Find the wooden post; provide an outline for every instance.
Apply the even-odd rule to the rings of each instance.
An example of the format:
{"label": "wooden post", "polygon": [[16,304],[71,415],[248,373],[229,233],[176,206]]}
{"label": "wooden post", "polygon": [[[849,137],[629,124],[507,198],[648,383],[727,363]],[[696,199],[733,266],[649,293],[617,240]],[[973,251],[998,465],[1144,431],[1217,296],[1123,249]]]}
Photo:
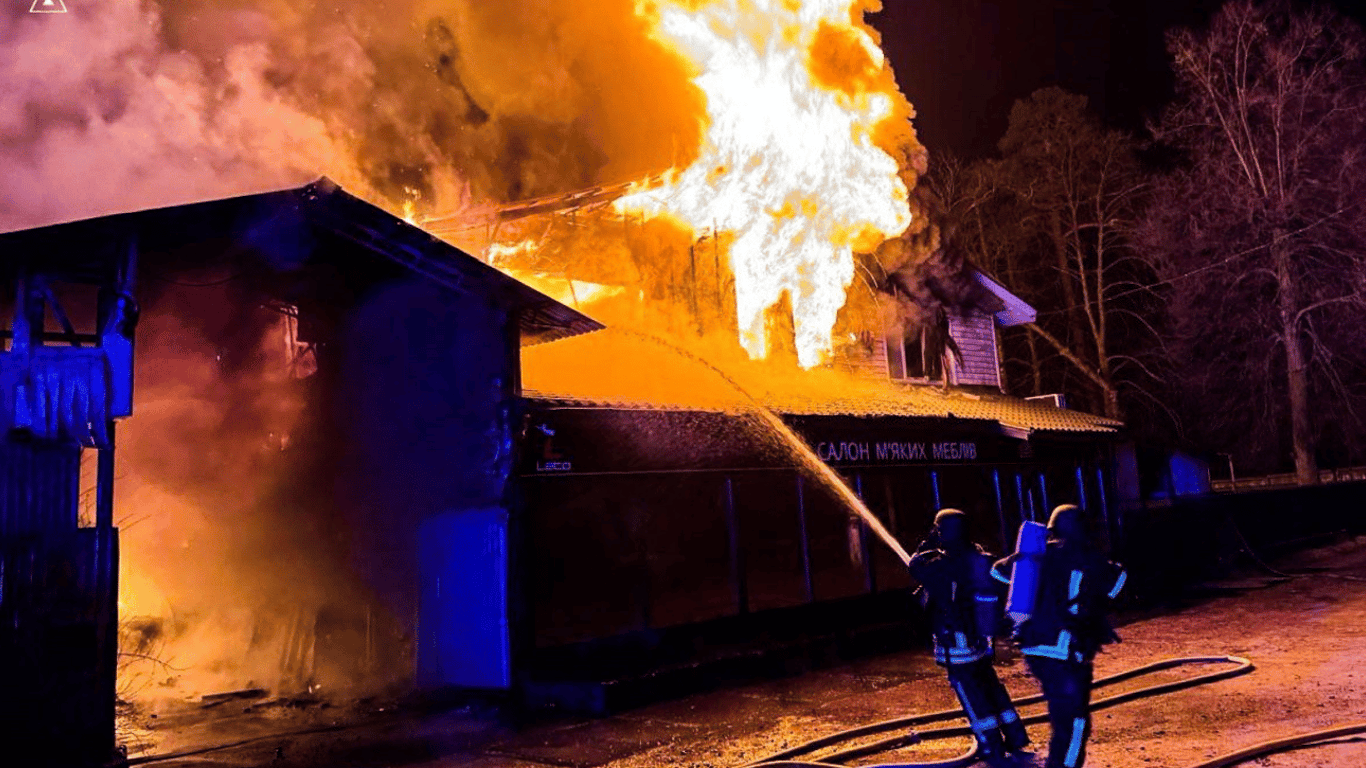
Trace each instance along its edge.
{"label": "wooden post", "polygon": [[814,602],[814,588],[811,564],[809,539],[804,494],[804,481],[799,472],[796,477],[796,486],[798,502],[799,544],[806,596],[808,603]]}
{"label": "wooden post", "polygon": [[699,325],[701,324],[700,309],[697,291],[697,283],[696,246],[695,242],[690,244],[689,249],[690,269],[689,286],[690,302],[695,322]]}
{"label": "wooden post", "polygon": [[[1096,471],[1096,475],[1098,494],[1098,501],[1100,508],[1100,512],[1105,528],[1107,535],[1107,539],[1113,540],[1115,532],[1111,531],[1111,517],[1108,502],[1108,497],[1105,487],[1105,475],[1103,466],[1097,466]],[[1119,537],[1122,538],[1122,532]]]}
{"label": "wooden post", "polygon": [[[99,744],[92,744],[92,749],[98,756],[113,755],[116,745],[116,717],[118,646],[118,580],[119,558],[117,530],[110,526],[99,526],[94,530],[96,575],[95,579],[97,611],[95,671],[98,701],[98,727],[92,731],[92,738],[99,738]],[[112,449],[101,454],[112,453]]]}
{"label": "wooden post", "polygon": [[[860,517],[859,528],[859,543],[862,553],[865,574],[865,591],[871,594],[877,591],[876,576],[874,566],[874,556],[869,546],[869,527]],[[860,500],[864,499],[861,474],[855,474],[855,491]]]}
{"label": "wooden post", "polygon": [[991,469],[993,485],[994,495],[1000,530],[1000,540],[1003,550],[1011,545],[1009,537],[1009,530],[1004,512],[1003,501],[999,472],[998,468]]}
{"label": "wooden post", "polygon": [[737,612],[745,615],[748,611],[748,592],[744,569],[745,565],[740,535],[740,523],[734,501],[732,477],[726,476],[724,483],[723,499],[725,507],[729,537],[730,562]]}
{"label": "wooden post", "polygon": [[108,447],[97,449],[96,521],[96,528],[103,530],[113,529],[113,497],[115,474],[115,424],[111,419],[106,427],[109,443]]}

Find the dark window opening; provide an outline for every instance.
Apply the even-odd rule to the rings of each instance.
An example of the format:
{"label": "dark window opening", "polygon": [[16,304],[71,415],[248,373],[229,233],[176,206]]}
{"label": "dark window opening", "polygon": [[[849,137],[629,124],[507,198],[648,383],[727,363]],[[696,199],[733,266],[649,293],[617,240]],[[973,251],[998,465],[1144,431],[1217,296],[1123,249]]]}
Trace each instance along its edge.
{"label": "dark window opening", "polygon": [[936,380],[943,377],[943,356],[936,350],[928,333],[923,328],[908,334],[888,337],[888,364],[890,376],[895,379],[909,379]]}

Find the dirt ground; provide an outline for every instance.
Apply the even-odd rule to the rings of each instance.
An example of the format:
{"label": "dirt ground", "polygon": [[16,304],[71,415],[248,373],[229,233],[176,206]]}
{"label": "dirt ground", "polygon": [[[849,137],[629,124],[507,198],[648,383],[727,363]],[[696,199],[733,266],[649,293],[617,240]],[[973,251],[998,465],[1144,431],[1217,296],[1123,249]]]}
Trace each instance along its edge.
{"label": "dirt ground", "polygon": [[[922,652],[906,652],[874,658],[832,669],[665,702],[607,718],[516,727],[477,707],[421,717],[368,702],[336,704],[280,703],[251,707],[235,701],[205,710],[191,704],[127,711],[121,721],[132,759],[175,768],[266,765],[283,767],[545,768],[733,768],[800,742],[859,725],[957,706],[942,674]],[[1366,720],[1366,536],[1279,560],[1273,566],[1298,576],[1278,579],[1267,571],[1250,570],[1240,578],[1207,586],[1180,604],[1123,618],[1122,643],[1109,648],[1097,661],[1097,678],[1170,657],[1236,655],[1250,658],[1257,667],[1251,674],[1097,711],[1087,766],[1098,768],[1180,768],[1263,741]],[[1366,765],[1366,741],[1355,739],[1255,760],[1246,765],[1285,768],[1355,767]],[[861,759],[858,765],[940,759],[962,752],[970,742],[961,737]],[[1020,658],[1004,659],[998,668],[1011,693],[1021,697],[1038,691]],[[1098,690],[1096,698],[1221,668],[1201,665]],[[156,760],[156,755],[254,738],[238,747],[180,759]],[[1037,746],[1047,740],[1047,725],[1030,726]],[[306,735],[282,735],[307,728],[329,729]]]}

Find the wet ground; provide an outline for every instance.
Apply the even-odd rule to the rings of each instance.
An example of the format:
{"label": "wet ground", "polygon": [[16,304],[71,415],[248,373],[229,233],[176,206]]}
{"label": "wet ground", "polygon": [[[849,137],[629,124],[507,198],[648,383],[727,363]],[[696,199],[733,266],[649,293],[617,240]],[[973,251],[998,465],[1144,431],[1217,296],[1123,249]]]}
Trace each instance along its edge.
{"label": "wet ground", "polygon": [[[205,709],[198,702],[125,712],[120,723],[131,761],[175,768],[230,766],[398,768],[632,768],[661,767],[732,768],[804,741],[855,726],[957,706],[942,674],[924,653],[906,652],[873,658],[832,669],[660,703],[607,718],[514,725],[477,705],[427,716],[370,702],[328,705],[317,701],[233,700]],[[1366,536],[1275,561],[1274,568],[1297,575],[1286,579],[1261,569],[1202,589],[1180,604],[1125,617],[1120,632],[1124,640],[1097,659],[1098,677],[1170,657],[1228,655],[1248,656],[1258,667],[1252,674],[1098,711],[1087,765],[1099,768],[1180,768],[1263,741],[1366,719]],[[1288,768],[1366,765],[1366,743],[1358,739],[1284,753],[1247,764]],[[940,759],[963,752],[969,741],[960,737],[855,761],[859,764]],[[1004,683],[1018,697],[1038,691],[1018,658],[1003,658],[998,668]],[[1100,696],[1216,669],[1204,667],[1166,673],[1096,693]],[[178,758],[157,758],[230,743],[238,745]],[[1031,726],[1036,744],[1047,739],[1047,725]]]}

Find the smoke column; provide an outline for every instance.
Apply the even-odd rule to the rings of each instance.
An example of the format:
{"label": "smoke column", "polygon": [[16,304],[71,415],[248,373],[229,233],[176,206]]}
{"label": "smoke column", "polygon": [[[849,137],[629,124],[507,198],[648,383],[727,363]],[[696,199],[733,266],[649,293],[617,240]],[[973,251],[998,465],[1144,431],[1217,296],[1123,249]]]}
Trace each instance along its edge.
{"label": "smoke column", "polygon": [[272,0],[103,0],[68,3],[67,14],[29,14],[25,3],[6,3],[0,17],[0,170],[6,182],[0,196],[0,230],[300,184],[322,174],[394,211],[411,202],[418,212],[447,214],[479,200],[509,200],[563,191],[604,180],[626,180],[685,161],[697,142],[702,102],[681,62],[648,38],[631,0],[481,2],[477,0],[295,3]]}

